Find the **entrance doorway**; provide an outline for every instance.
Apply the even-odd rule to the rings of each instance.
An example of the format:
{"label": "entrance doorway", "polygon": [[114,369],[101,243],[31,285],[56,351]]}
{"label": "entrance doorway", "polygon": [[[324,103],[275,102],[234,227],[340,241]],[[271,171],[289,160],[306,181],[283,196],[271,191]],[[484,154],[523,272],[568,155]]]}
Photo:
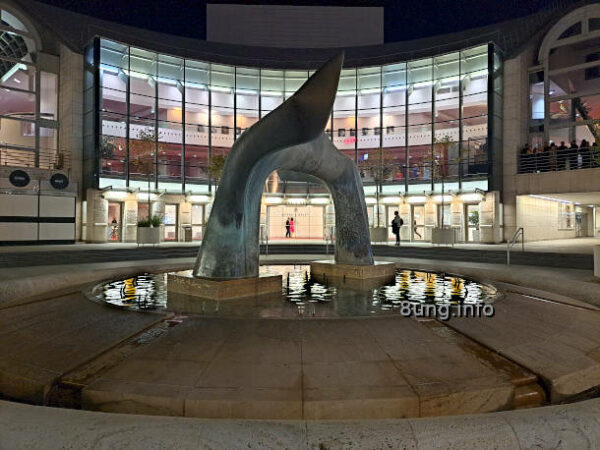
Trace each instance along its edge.
{"label": "entrance doorway", "polygon": [[107,239],[110,242],[121,242],[122,238],[122,208],[123,204],[119,202],[108,202],[108,216]]}
{"label": "entrance doorway", "polygon": [[412,206],[412,217],[413,221],[412,228],[412,241],[422,241],[424,238],[424,233],[425,227],[424,223],[425,219],[424,210],[424,206]]}
{"label": "entrance doorway", "polygon": [[479,204],[474,204],[472,205],[466,205],[466,212],[465,216],[467,235],[467,242],[479,242],[478,224],[479,222]]}
{"label": "entrance doorway", "polygon": [[192,240],[197,241],[202,240],[202,236],[204,217],[204,206],[200,204],[192,204],[191,212]]}
{"label": "entrance doorway", "polygon": [[267,221],[270,240],[286,239],[286,221],[290,218],[294,218],[294,230],[291,237],[293,239],[323,239],[324,233],[324,206],[301,205],[279,205],[277,206],[268,206],[267,211]]}
{"label": "entrance doorway", "polygon": [[164,227],[164,241],[178,241],[178,235],[177,231],[178,227],[177,215],[178,209],[178,204],[165,204]]}

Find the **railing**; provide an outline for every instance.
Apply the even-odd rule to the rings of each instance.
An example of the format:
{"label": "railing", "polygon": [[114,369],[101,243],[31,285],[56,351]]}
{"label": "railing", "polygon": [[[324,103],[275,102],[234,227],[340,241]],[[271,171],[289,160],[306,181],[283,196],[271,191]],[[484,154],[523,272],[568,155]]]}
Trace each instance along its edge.
{"label": "railing", "polygon": [[[413,184],[437,182],[447,182],[484,177],[490,174],[492,170],[492,165],[485,155],[479,155],[462,161],[449,163],[433,162],[422,162],[411,164],[389,161],[384,162],[383,166],[370,162],[358,162],[358,169],[364,185],[384,184]],[[194,161],[186,160],[182,171],[181,161],[168,160],[150,161],[151,171],[151,182],[157,177],[159,181],[181,181],[184,175],[187,183],[207,182],[209,178],[208,166],[206,161]],[[289,182],[285,180],[278,179],[276,184],[269,182],[268,191],[272,193],[305,194],[309,192],[314,193],[328,193],[321,185],[316,185],[309,182]],[[127,177],[127,158],[101,158],[101,175],[106,177],[123,178]],[[147,168],[140,162],[132,158],[129,162],[129,179],[147,180]]]}
{"label": "railing", "polygon": [[521,237],[522,249],[523,253],[524,251],[524,229],[521,227],[517,229],[512,238],[508,243],[507,241],[507,265],[510,265],[510,253],[512,248],[515,244],[520,236]]}
{"label": "railing", "polygon": [[546,151],[539,151],[535,153],[527,153],[519,155],[518,168],[518,173],[521,174],[573,170],[595,168],[600,167],[600,147],[586,147],[584,148],[574,148],[558,149]]}
{"label": "railing", "polygon": [[71,166],[71,154],[69,151],[44,148],[40,148],[38,152],[31,148],[4,144],[0,144],[0,166],[35,168],[54,170],[68,170]]}
{"label": "railing", "polygon": [[260,224],[260,243],[265,246],[265,255],[269,255],[269,239],[267,225],[265,224]]}

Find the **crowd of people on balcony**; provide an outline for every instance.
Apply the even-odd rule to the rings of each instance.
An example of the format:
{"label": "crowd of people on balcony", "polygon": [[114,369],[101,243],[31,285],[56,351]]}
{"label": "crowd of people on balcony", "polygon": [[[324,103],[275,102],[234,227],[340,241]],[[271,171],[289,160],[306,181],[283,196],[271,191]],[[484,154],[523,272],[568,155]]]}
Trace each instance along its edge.
{"label": "crowd of people on balcony", "polygon": [[519,173],[532,173],[581,169],[600,167],[600,148],[596,142],[590,144],[587,140],[583,139],[579,146],[574,139],[568,147],[563,140],[558,146],[555,142],[546,142],[542,145],[533,147],[528,143],[520,150],[519,167]]}

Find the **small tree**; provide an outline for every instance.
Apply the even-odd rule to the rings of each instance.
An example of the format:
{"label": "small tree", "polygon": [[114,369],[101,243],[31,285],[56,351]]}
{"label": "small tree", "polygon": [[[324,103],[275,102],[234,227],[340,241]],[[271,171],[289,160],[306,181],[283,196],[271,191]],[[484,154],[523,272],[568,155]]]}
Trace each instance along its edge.
{"label": "small tree", "polygon": [[140,129],[137,139],[131,139],[129,143],[129,167],[141,175],[146,175],[148,187],[148,211],[149,219],[151,216],[151,179],[154,175],[155,171],[155,156],[157,135],[154,129]]}
{"label": "small tree", "polygon": [[227,156],[225,155],[212,155],[208,167],[208,171],[211,177],[218,183],[222,175]]}

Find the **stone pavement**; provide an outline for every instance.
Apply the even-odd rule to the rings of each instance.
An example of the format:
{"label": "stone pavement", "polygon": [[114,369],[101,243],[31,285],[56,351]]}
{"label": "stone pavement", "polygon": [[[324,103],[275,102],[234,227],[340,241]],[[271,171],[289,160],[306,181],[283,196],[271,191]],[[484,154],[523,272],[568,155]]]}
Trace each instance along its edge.
{"label": "stone pavement", "polygon": [[539,408],[474,415],[377,421],[265,421],[219,420],[103,413],[32,406],[0,401],[0,447],[18,450],[138,448],[150,449],[183,448],[234,450],[239,449],[374,449],[384,448],[407,449],[449,449],[474,450],[491,449],[500,450],[561,448],[583,450],[600,448],[600,398],[577,403]]}

